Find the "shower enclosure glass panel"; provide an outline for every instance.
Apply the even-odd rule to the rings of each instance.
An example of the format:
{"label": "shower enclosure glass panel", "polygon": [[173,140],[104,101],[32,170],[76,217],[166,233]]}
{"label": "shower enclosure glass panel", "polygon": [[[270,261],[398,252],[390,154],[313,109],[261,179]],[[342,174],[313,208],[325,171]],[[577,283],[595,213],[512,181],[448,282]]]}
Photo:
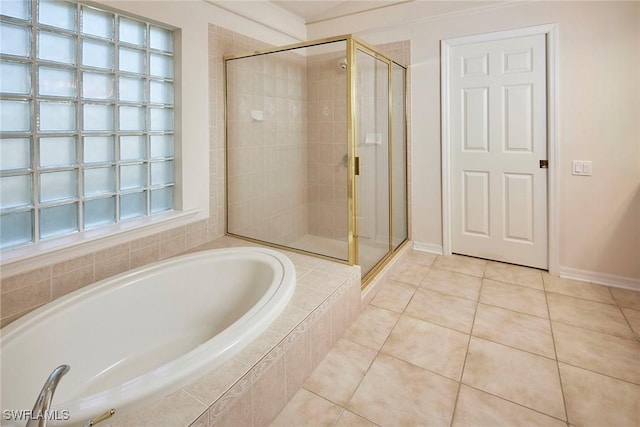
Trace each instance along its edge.
{"label": "shower enclosure glass panel", "polygon": [[390,238],[389,175],[389,64],[360,50],[356,51],[357,78],[356,154],[359,158],[360,174],[357,178],[357,235],[359,264],[362,269],[362,274],[366,275],[376,264],[390,252],[389,243]]}
{"label": "shower enclosure glass panel", "polygon": [[348,206],[347,202],[348,172],[346,62],[346,40],[319,45],[226,60],[227,136],[227,175],[228,233],[318,254],[345,261],[349,260],[348,235]]}
{"label": "shower enclosure glass panel", "polygon": [[227,234],[282,248],[301,251],[361,266],[365,285],[407,239],[407,201],[406,68],[375,48],[349,35],[225,57],[226,177]]}
{"label": "shower enclosure glass panel", "polygon": [[406,73],[404,68],[392,62],[392,145],[392,196],[393,240],[393,248],[397,249],[408,237],[407,187],[407,183],[406,118]]}

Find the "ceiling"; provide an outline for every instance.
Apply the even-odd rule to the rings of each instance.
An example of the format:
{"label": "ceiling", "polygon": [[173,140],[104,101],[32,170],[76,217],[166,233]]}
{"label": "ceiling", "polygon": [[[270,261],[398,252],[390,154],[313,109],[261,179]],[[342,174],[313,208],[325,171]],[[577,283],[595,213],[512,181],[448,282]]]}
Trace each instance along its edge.
{"label": "ceiling", "polygon": [[380,0],[356,0],[324,1],[302,0],[271,0],[272,3],[302,18],[307,23],[311,23],[343,16],[349,15],[396,4],[405,3],[412,0],[398,0],[394,1]]}

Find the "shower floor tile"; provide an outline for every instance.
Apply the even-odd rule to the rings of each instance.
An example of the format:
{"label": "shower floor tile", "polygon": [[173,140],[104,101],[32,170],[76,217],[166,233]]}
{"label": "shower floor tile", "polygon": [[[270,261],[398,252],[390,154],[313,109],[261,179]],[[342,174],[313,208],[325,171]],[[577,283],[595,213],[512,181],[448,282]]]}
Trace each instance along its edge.
{"label": "shower floor tile", "polygon": [[[389,279],[343,337],[342,348],[349,341],[368,347],[373,361],[365,372],[361,363],[333,354],[316,373],[317,378],[331,365],[331,374],[350,378],[351,395],[341,394],[336,417],[334,408],[316,417],[298,400],[291,402],[283,411],[289,425],[380,425],[440,425],[453,426],[524,425],[539,426],[596,425],[637,426],[640,416],[638,401],[640,390],[636,360],[640,359],[640,340],[631,333],[638,334],[640,293],[551,277],[547,273],[459,256],[429,256],[410,250],[394,273],[399,277],[411,277],[416,271],[427,272],[419,286]],[[313,382],[308,382],[302,389],[322,400]],[[361,378],[358,385],[353,384],[353,378]]]}

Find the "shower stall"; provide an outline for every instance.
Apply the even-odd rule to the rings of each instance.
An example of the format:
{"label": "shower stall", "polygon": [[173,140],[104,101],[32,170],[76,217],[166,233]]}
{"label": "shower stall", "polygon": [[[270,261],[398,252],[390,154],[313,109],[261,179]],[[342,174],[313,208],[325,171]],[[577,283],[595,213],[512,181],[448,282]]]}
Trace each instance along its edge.
{"label": "shower stall", "polygon": [[408,238],[406,106],[406,67],[364,42],[347,35],[239,55],[225,57],[227,234],[275,246],[361,266],[365,283]]}

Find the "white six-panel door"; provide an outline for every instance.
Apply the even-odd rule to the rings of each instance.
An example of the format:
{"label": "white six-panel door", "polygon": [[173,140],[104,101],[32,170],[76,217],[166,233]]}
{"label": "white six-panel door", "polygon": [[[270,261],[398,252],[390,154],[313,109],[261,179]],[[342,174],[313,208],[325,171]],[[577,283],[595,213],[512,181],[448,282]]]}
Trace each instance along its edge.
{"label": "white six-panel door", "polygon": [[448,66],[450,127],[451,245],[452,252],[545,269],[548,267],[547,244],[547,169],[540,168],[540,160],[547,160],[546,95],[546,65],[545,34],[534,35],[451,47]]}

